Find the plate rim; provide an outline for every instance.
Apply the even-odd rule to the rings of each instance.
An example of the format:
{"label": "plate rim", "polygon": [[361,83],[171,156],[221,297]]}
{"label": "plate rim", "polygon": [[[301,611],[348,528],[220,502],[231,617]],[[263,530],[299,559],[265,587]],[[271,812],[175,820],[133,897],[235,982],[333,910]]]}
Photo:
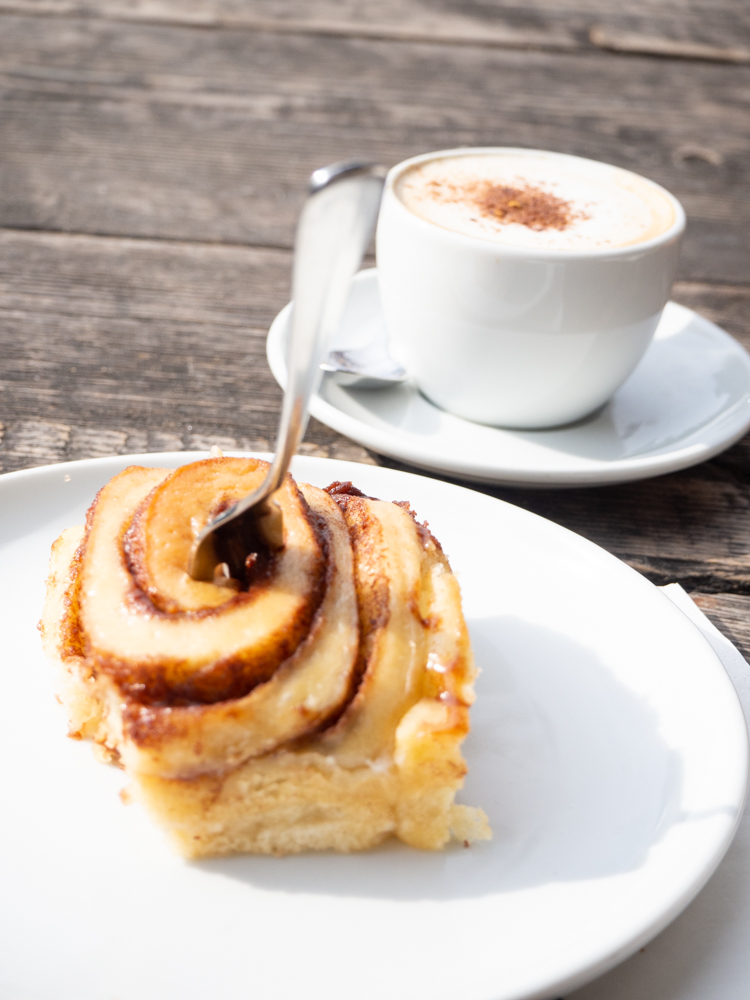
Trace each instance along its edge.
{"label": "plate rim", "polygon": [[[613,484],[655,477],[693,466],[714,457],[738,441],[750,427],[750,388],[745,397],[733,403],[688,437],[702,436],[702,440],[687,445],[608,462],[600,461],[594,468],[563,471],[540,468],[536,471],[490,462],[464,461],[460,455],[450,455],[420,448],[395,430],[391,432],[372,426],[339,409],[316,393],[311,398],[310,412],[321,422],[365,447],[394,459],[407,462],[419,469],[440,474],[458,476],[469,481],[527,488],[570,488]],[[283,388],[286,380],[286,365],[282,346],[293,304],[289,301],[272,320],[266,339],[266,354],[269,367],[278,385]],[[689,314],[714,336],[724,341],[744,365],[750,382],[750,356],[738,341],[720,327],[690,308],[670,300],[668,305]],[[355,282],[376,280],[377,267],[361,269],[354,278]],[[512,435],[513,429],[499,429]],[[721,426],[726,428],[723,433],[716,433]],[[713,427],[714,434],[705,435]]]}
{"label": "plate rim", "polygon": [[[686,908],[705,886],[723,859],[739,827],[746,798],[750,753],[746,722],[737,693],[719,657],[699,628],[657,587],[635,570],[602,547],[557,523],[509,502],[454,484],[409,472],[338,459],[299,455],[294,459],[304,466],[320,467],[345,466],[365,470],[372,475],[394,480],[413,479],[424,481],[440,492],[459,491],[474,497],[479,503],[513,509],[514,515],[529,521],[543,523],[546,530],[570,539],[583,550],[594,551],[610,565],[614,571],[630,578],[643,591],[650,590],[658,599],[665,613],[687,626],[688,632],[715,665],[724,685],[733,697],[733,710],[741,723],[744,751],[743,760],[737,764],[742,777],[738,782],[737,810],[734,819],[715,840],[710,860],[702,866],[699,876],[685,886],[663,911],[654,915],[638,932],[591,963],[537,989],[513,994],[513,1000],[538,1000],[581,987],[619,964],[660,933]],[[62,473],[64,480],[72,481],[65,470],[77,469],[83,472],[101,468],[109,476],[135,462],[173,467],[206,457],[206,451],[153,452],[100,457],[33,467],[0,475],[0,504],[2,504],[4,487],[26,482],[35,490],[35,481]],[[268,457],[268,453],[228,450],[227,455]],[[6,538],[0,542],[0,546],[7,544]]]}

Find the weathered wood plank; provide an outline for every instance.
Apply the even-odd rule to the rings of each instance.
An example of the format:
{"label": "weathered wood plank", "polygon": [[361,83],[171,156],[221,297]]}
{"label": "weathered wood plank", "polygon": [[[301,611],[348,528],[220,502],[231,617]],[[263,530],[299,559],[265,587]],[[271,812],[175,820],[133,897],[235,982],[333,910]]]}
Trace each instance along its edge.
{"label": "weathered wood plank", "polygon": [[[178,434],[130,425],[112,429],[39,420],[15,421],[7,428],[0,423],[0,468],[2,472],[80,459],[170,451],[209,451],[215,444],[228,453],[233,450],[261,452],[273,451],[273,439],[214,433],[192,433],[189,425]],[[370,454],[352,442],[332,434],[319,424],[316,432],[313,426],[309,435],[317,439],[302,442],[297,453],[310,456],[339,459],[367,464],[378,464]]]}
{"label": "weathered wood plank", "polygon": [[707,616],[731,642],[735,644],[746,660],[750,661],[750,597],[730,594],[706,594],[694,591],[690,596]]}
{"label": "weathered wood plank", "polygon": [[613,552],[656,583],[680,582],[686,589],[750,593],[750,492],[745,484],[734,481],[719,464],[708,463],[702,467],[653,480],[614,487],[538,494],[527,491],[492,491],[493,493],[562,524]]}
{"label": "weathered wood plank", "polygon": [[42,16],[79,16],[133,22],[181,25],[276,33],[375,38],[399,41],[428,41],[440,44],[464,44],[495,47],[540,47],[555,50],[568,50],[588,47],[585,34],[577,39],[572,31],[547,23],[533,27],[513,25],[513,14],[508,18],[473,16],[448,11],[445,4],[426,6],[406,0],[390,0],[377,4],[355,2],[278,3],[273,0],[221,0],[217,4],[201,0],[153,2],[86,4],[61,0],[0,0],[0,13],[18,13]]}
{"label": "weathered wood plank", "polygon": [[750,285],[716,285],[708,283],[677,282],[673,291],[673,299],[695,310],[728,331],[740,341],[746,349],[750,351]]}
{"label": "weathered wood plank", "polygon": [[[288,296],[290,253],[280,250],[0,231],[0,349],[3,359],[0,387],[0,417],[6,429],[0,452],[3,470],[101,454],[205,447],[214,442],[226,447],[267,448],[275,433],[280,395],[264,360],[265,329]],[[581,490],[541,491],[486,488],[489,492],[560,522],[618,554],[659,583],[678,580],[691,589],[750,593],[750,436],[715,460],[682,473],[623,486]],[[680,284],[675,297],[709,315],[750,345],[750,287]],[[315,422],[306,436],[313,453],[368,460],[364,450]]]}
{"label": "weathered wood plank", "polygon": [[[274,440],[281,395],[265,363],[265,334],[271,319],[288,297],[290,254],[286,251],[0,232],[0,341],[3,363],[0,385],[0,415],[5,431],[0,451],[2,471],[69,459],[130,452],[210,447],[211,442],[227,448],[267,450]],[[303,452],[372,462],[365,450],[313,421]]]}
{"label": "weathered wood plank", "polygon": [[606,160],[645,173],[675,191],[685,204],[691,219],[681,271],[685,279],[746,282],[750,235],[750,133],[747,127],[750,86],[750,67],[618,58],[599,52],[582,56],[349,39],[115,23],[106,21],[5,16],[0,19],[0,139],[3,149],[3,183],[0,187],[0,225],[15,227],[289,247],[305,177],[315,166],[353,154],[392,163],[416,152],[462,144],[507,144],[558,149]]}
{"label": "weathered wood plank", "polygon": [[673,55],[668,42],[732,50],[750,37],[750,18],[744,6],[725,0],[710,2],[646,3],[633,0],[605,7],[597,0],[569,0],[564,4],[542,0],[495,0],[491,3],[460,0],[381,0],[376,4],[363,0],[319,0],[314,4],[301,0],[104,0],[95,4],[78,0],[0,0],[0,12],[66,16],[83,16],[131,21],[284,32],[301,32],[506,47],[534,47],[583,50],[597,44],[596,28],[605,37],[598,43],[608,47],[629,35],[626,51],[653,50],[654,40],[668,43],[655,51]]}

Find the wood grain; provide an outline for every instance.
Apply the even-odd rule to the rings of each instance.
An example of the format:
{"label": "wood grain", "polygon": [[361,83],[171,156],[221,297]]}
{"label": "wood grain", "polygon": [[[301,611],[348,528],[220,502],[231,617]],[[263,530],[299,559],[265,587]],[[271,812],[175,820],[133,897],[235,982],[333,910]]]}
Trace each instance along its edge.
{"label": "wood grain", "polygon": [[[70,459],[131,452],[211,447],[268,450],[274,441],[281,395],[265,363],[265,334],[271,319],[288,298],[290,254],[284,251],[4,232],[0,231],[0,338],[3,360],[0,382],[0,414],[5,428],[0,453],[3,471]],[[313,422],[303,452],[372,462],[364,449]]]}
{"label": "wood grain", "polygon": [[750,286],[688,282],[677,282],[673,291],[673,299],[693,309],[725,329],[738,339],[746,349],[750,351]]}
{"label": "wood grain", "polygon": [[0,17],[0,140],[4,152],[3,183],[0,187],[0,224],[7,227],[288,247],[306,176],[314,167],[347,155],[368,157],[389,164],[417,152],[463,144],[510,144],[563,150],[605,160],[648,174],[681,197],[690,217],[681,274],[687,280],[745,283],[750,242],[750,136],[747,127],[750,86],[750,67],[619,57],[599,51],[580,55],[227,30],[111,22],[99,19],[6,16]]}
{"label": "wood grain", "polygon": [[713,623],[739,650],[746,660],[750,661],[750,597],[730,594],[707,594],[693,591],[690,596]]}
{"label": "wood grain", "polygon": [[97,4],[76,0],[2,0],[0,12],[64,16],[84,16],[125,21],[256,30],[418,40],[489,46],[523,46],[584,50],[591,46],[591,27],[601,27],[613,37],[628,32],[637,47],[639,37],[732,49],[750,36],[750,20],[745,6],[726,0],[686,0],[657,4],[635,0],[602,5],[601,0],[579,0],[562,4],[549,0],[494,0],[490,2],[458,0],[380,0],[376,5],[368,0],[214,0],[101,0]]}

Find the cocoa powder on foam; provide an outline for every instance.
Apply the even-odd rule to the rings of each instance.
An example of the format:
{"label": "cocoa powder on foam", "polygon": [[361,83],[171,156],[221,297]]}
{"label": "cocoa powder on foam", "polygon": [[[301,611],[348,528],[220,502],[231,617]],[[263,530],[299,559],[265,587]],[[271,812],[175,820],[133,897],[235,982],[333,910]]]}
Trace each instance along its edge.
{"label": "cocoa powder on foam", "polygon": [[462,184],[434,179],[427,184],[431,197],[444,203],[471,202],[483,216],[505,223],[515,223],[536,231],[554,229],[562,232],[574,222],[588,218],[584,212],[574,210],[571,202],[528,184],[521,187],[493,183],[487,180],[472,180]]}

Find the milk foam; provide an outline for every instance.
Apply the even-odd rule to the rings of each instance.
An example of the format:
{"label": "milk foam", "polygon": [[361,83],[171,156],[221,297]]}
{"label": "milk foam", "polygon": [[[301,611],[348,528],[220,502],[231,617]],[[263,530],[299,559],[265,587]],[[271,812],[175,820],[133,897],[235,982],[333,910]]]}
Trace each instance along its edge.
{"label": "milk foam", "polygon": [[[675,222],[675,213],[671,202],[657,186],[630,172],[592,161],[546,153],[509,151],[442,157],[416,164],[397,179],[395,191],[406,207],[421,218],[452,231],[519,248],[580,251],[621,247],[646,241],[666,231]],[[483,208],[476,194],[495,185],[554,196],[565,204],[563,228],[532,226],[502,219]]]}

